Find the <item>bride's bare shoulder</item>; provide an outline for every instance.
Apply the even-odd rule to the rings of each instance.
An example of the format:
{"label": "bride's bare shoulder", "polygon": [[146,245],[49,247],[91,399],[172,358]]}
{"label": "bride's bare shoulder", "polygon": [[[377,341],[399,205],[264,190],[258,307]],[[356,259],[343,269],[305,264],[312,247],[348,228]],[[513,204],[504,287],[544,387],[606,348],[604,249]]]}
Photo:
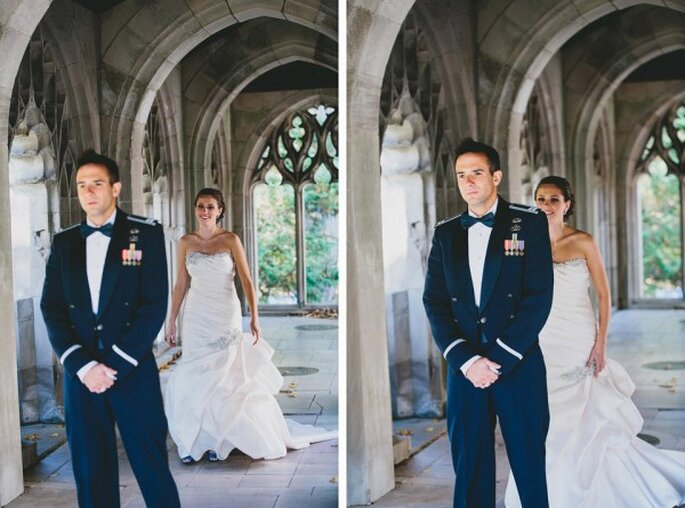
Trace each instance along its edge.
{"label": "bride's bare shoulder", "polygon": [[221,232],[219,237],[222,244],[229,248],[231,251],[235,246],[236,244],[240,243],[240,239],[238,235],[231,231],[225,230]]}
{"label": "bride's bare shoulder", "polygon": [[592,235],[584,231],[574,228],[570,226],[566,225],[564,228],[563,240],[569,243],[584,243],[589,241],[593,241]]}
{"label": "bride's bare shoulder", "polygon": [[593,237],[590,233],[567,226],[566,227],[568,231],[565,231],[564,240],[566,245],[572,248],[574,252],[582,253],[586,260],[597,247]]}
{"label": "bride's bare shoulder", "polygon": [[198,236],[193,232],[189,232],[182,236],[179,240],[179,241],[182,245],[186,245],[186,246],[198,240]]}

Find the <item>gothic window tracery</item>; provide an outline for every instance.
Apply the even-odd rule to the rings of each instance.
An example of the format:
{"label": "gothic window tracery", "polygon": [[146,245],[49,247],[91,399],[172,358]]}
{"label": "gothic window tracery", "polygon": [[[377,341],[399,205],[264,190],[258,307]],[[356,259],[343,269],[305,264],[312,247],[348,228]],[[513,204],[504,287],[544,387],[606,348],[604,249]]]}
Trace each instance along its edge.
{"label": "gothic window tracery", "polygon": [[[414,133],[418,135],[425,135],[429,143],[434,149],[429,152],[427,162],[434,171],[443,170],[440,153],[445,134],[444,114],[439,105],[442,88],[442,80],[432,60],[432,52],[429,47],[427,37],[414,15],[410,13],[405,20],[396,40],[386,70],[381,92],[380,109],[380,133],[381,139],[389,124],[401,122],[414,113],[419,113],[425,125],[425,133]],[[445,141],[445,148],[451,152],[451,146]],[[413,104],[410,111],[408,97]],[[446,169],[451,171],[451,163]]]}
{"label": "gothic window tracery", "polygon": [[548,134],[549,130],[544,112],[544,106],[539,84],[536,83],[527,105],[526,111],[523,120],[519,144],[522,157],[521,165],[523,178],[522,177],[523,196],[528,197],[530,202],[534,202],[533,192],[539,181],[550,174],[551,148]]}
{"label": "gothic window tracery", "polygon": [[257,260],[257,283],[260,293],[260,305],[304,306],[337,305],[337,232],[338,210],[338,120],[337,107],[320,103],[291,113],[268,136],[251,178]]}
{"label": "gothic window tracery", "polygon": [[74,178],[74,166],[78,151],[70,120],[70,109],[64,81],[59,74],[51,43],[43,36],[43,31],[39,26],[32,36],[19,68],[13,91],[8,119],[9,145],[11,146],[16,136],[26,136],[30,131],[35,134],[38,142],[36,151],[43,159],[45,180],[57,180],[57,191],[60,199],[59,222],[55,227],[64,228],[80,220],[82,214],[78,200]]}
{"label": "gothic window tracery", "polygon": [[174,132],[173,127],[174,118],[169,105],[166,101],[165,94],[160,92],[156,95],[147,118],[143,135],[142,154],[142,189],[145,215],[157,219],[166,227],[170,227],[173,222],[172,216],[174,185],[172,174],[173,161],[172,148],[173,138],[169,133]]}
{"label": "gothic window tracery", "polygon": [[642,258],[641,263],[640,297],[647,298],[683,299],[683,291],[682,198],[682,187],[685,176],[685,102],[674,103],[656,123],[642,150],[637,167],[637,197],[639,206],[641,233],[640,237]]}
{"label": "gothic window tracery", "polygon": [[143,193],[149,193],[153,192],[154,183],[161,177],[166,176],[168,169],[168,163],[166,155],[164,130],[162,125],[163,117],[160,110],[157,96],[154,101],[149,114],[146,124],[143,141]]}
{"label": "gothic window tracery", "polygon": [[226,125],[223,119],[222,119],[212,147],[209,177],[212,186],[219,189],[224,189],[224,165],[227,158],[224,154],[226,153]]}

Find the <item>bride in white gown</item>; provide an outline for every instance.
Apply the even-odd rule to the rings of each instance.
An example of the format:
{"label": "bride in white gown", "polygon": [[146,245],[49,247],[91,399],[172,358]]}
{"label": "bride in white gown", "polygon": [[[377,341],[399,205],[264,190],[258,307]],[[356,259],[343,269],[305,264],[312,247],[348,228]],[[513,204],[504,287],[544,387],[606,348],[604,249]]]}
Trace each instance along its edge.
{"label": "bride in white gown", "polygon": [[[170,434],[176,444],[182,461],[187,464],[201,459],[207,451],[209,461],[223,460],[236,448],[253,458],[275,459],[284,456],[287,448],[294,449],[306,447],[312,442],[336,438],[336,433],[285,419],[275,398],[283,383],[283,378],[271,360],[273,350],[260,335],[256,293],[250,275],[245,254],[238,236],[219,227],[216,223],[222,218],[225,206],[222,194],[216,189],[202,189],[196,197],[194,206],[199,225],[197,230],[184,236],[180,241],[178,278],[173,292],[167,339],[170,345],[175,345],[176,321],[182,301],[186,301],[182,320],[183,356],[167,382],[164,399]],[[250,333],[242,333],[241,307],[234,284],[236,271],[240,279],[251,314]]]}
{"label": "bride in white gown", "polygon": [[[670,508],[685,502],[685,453],[657,449],[636,437],[644,421],[630,397],[635,387],[624,368],[615,361],[605,358],[611,303],[606,275],[597,246],[591,235],[565,225],[563,219],[572,213],[574,202],[569,183],[564,178],[551,176],[543,179],[535,191],[536,203],[547,215],[554,260],[554,294],[552,307],[548,320],[540,334],[540,343],[546,364],[550,418],[550,426],[546,442],[546,468],[550,508]],[[509,508],[521,506],[511,473],[505,496],[505,505]],[[599,302],[599,319],[597,327],[588,291],[591,283],[595,286]]]}

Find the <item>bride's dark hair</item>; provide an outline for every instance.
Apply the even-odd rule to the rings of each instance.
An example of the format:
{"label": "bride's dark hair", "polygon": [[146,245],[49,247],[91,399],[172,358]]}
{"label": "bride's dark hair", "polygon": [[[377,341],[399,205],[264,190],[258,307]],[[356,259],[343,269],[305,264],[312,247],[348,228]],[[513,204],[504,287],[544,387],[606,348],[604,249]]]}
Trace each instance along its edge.
{"label": "bride's dark hair", "polygon": [[202,188],[197,194],[195,198],[193,206],[195,207],[199,198],[202,197],[210,197],[216,200],[221,212],[217,218],[217,223],[224,217],[226,208],[223,195],[218,189],[210,188]]}
{"label": "bride's dark hair", "polygon": [[568,180],[562,177],[556,176],[547,176],[540,181],[536,187],[534,195],[536,197],[539,188],[544,185],[551,185],[557,187],[561,192],[565,201],[570,202],[569,208],[565,215],[566,219],[572,215],[575,208],[575,198]]}

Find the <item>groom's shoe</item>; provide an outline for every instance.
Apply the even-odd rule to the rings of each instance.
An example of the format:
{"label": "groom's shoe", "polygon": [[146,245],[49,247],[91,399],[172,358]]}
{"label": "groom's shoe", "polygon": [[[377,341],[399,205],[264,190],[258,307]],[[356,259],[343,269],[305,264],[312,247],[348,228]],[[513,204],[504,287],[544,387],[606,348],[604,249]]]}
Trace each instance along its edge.
{"label": "groom's shoe", "polygon": [[182,457],[181,460],[182,463],[188,465],[195,463],[195,460],[190,455],[188,456]]}
{"label": "groom's shoe", "polygon": [[220,460],[219,459],[216,452],[211,450],[207,452],[207,458],[209,462],[217,462]]}

